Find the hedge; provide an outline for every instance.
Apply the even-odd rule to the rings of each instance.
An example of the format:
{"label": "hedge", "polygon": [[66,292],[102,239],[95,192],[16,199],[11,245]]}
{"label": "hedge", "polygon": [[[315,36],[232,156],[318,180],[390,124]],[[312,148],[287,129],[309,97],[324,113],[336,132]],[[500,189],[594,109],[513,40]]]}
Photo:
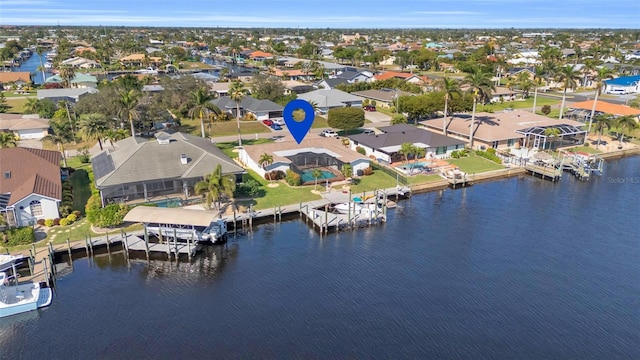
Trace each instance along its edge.
{"label": "hedge", "polygon": [[8,246],[26,245],[31,244],[35,241],[35,235],[34,231],[32,227],[23,227],[19,228],[15,228],[7,229],[0,233],[0,242],[4,242],[5,234],[7,242],[3,245]]}

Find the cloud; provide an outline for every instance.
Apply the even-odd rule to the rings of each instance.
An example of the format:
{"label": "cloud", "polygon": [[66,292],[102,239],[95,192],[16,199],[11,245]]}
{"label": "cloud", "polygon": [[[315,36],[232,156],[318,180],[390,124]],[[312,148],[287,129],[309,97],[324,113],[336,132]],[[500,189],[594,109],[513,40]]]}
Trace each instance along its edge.
{"label": "cloud", "polygon": [[[39,0],[2,0],[0,3],[1,6],[22,6],[37,5],[41,5],[50,3],[49,1]],[[4,13],[5,9],[3,9]]]}
{"label": "cloud", "polygon": [[482,15],[486,14],[481,12],[463,11],[414,11],[409,13],[411,14],[428,15]]}

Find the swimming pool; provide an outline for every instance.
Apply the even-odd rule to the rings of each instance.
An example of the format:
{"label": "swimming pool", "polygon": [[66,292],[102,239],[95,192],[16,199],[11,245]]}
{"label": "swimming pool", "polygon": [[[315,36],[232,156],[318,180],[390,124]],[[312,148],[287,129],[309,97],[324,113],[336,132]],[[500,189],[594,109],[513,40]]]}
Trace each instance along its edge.
{"label": "swimming pool", "polygon": [[153,204],[158,207],[169,208],[173,208],[180,207],[182,204],[182,199],[178,198],[170,198],[166,199],[150,202],[148,203]]}
{"label": "swimming pool", "polygon": [[429,168],[430,163],[424,162],[410,162],[410,163],[397,166],[396,167],[399,171],[405,174],[409,175],[429,171],[430,167]]}
{"label": "swimming pool", "polygon": [[[315,182],[316,179],[314,178],[313,174],[313,170],[305,170],[300,174],[301,178],[301,181],[303,184],[309,182]],[[332,179],[337,177],[337,176],[331,172],[326,170],[319,170],[321,171],[321,175],[318,179],[319,183],[321,180]]]}

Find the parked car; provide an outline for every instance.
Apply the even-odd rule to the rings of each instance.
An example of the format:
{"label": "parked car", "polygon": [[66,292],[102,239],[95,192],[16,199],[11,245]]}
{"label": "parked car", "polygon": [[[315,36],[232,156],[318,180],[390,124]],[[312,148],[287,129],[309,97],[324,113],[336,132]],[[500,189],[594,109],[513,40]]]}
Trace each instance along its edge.
{"label": "parked car", "polygon": [[376,111],[376,107],[372,105],[367,105],[362,108],[366,111],[376,112],[374,111]]}
{"label": "parked car", "polygon": [[363,129],[362,132],[362,134],[370,135],[374,135],[376,133],[371,129]]}
{"label": "parked car", "polygon": [[271,121],[275,124],[276,124],[280,126],[285,126],[285,123],[283,118],[274,118],[276,119],[271,119]]}
{"label": "parked car", "polygon": [[327,130],[323,130],[320,134],[320,136],[327,137],[337,137],[338,135],[334,130],[326,129]]}
{"label": "parked car", "polygon": [[262,121],[264,125],[269,126],[269,127],[272,126],[273,122],[272,120],[267,119]]}
{"label": "parked car", "polygon": [[272,128],[270,129],[277,130],[282,130],[282,127],[279,125],[275,123],[272,123],[270,127]]}

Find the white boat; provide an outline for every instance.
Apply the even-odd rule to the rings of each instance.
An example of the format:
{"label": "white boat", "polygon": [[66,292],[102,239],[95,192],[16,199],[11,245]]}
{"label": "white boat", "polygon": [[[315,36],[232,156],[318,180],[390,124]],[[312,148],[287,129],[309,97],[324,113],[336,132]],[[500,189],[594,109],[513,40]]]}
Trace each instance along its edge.
{"label": "white boat", "polygon": [[50,288],[41,288],[38,283],[31,282],[23,284],[14,285],[10,285],[7,276],[6,272],[0,272],[0,319],[9,316],[42,308],[50,305],[52,300],[52,293]]}
{"label": "white boat", "polygon": [[223,241],[227,232],[227,222],[221,218],[216,221],[212,222],[206,227],[187,225],[163,224],[151,223],[146,226],[148,232],[156,236],[162,235],[164,237],[173,238],[175,235],[178,239],[187,240],[191,240],[205,242],[209,241],[215,243]]}
{"label": "white boat", "polygon": [[13,267],[14,264],[19,264],[23,258],[23,256],[21,255],[10,255],[0,254],[0,271],[4,271]]}
{"label": "white boat", "polygon": [[353,215],[364,213],[364,214],[371,213],[375,213],[376,209],[380,212],[382,211],[382,203],[374,203],[352,202],[349,203],[341,203],[334,205],[334,209],[341,214],[347,214],[351,213]]}
{"label": "white boat", "polygon": [[141,74],[156,75],[158,74],[158,70],[152,67],[147,67],[146,69],[138,70],[137,69],[136,73]]}

